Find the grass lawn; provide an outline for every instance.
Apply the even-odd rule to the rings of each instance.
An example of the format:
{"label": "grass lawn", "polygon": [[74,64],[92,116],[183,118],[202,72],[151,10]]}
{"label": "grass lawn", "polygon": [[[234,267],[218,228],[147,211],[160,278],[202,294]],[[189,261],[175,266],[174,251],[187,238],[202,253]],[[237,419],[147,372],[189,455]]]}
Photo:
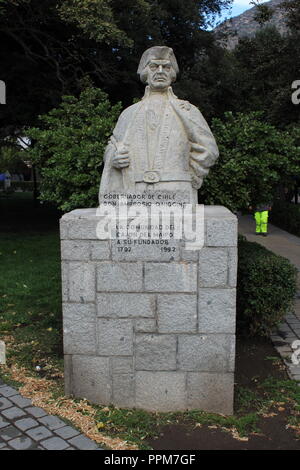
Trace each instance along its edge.
{"label": "grass lawn", "polygon": [[59,213],[47,206],[34,207],[31,194],[18,193],[7,198],[0,197],[1,224],[0,235],[0,338],[6,341],[8,348],[7,367],[0,366],[0,373],[6,382],[19,382],[23,395],[31,397],[36,406],[42,406],[50,413],[57,414],[77,426],[90,437],[108,448],[119,449],[147,448],[162,449],[236,449],[240,448],[271,449],[300,449],[300,388],[295,382],[288,380],[282,362],[268,340],[259,341],[242,338],[238,343],[235,416],[228,417],[206,413],[197,410],[184,413],[149,413],[136,409],[124,410],[113,407],[96,406],[79,399],[65,398],[63,392],[63,370],[61,304],[60,258],[58,226]]}

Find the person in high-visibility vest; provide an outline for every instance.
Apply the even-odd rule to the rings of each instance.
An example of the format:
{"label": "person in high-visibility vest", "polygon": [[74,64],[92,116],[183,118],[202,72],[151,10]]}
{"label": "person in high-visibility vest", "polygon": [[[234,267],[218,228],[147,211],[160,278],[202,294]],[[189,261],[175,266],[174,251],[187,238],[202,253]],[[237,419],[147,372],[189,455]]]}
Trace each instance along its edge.
{"label": "person in high-visibility vest", "polygon": [[[269,212],[272,208],[270,204],[266,204],[264,203],[257,205],[254,209],[254,216],[256,223],[256,235],[260,235],[267,236],[268,234],[268,218]],[[252,207],[250,207],[250,210],[252,210]]]}

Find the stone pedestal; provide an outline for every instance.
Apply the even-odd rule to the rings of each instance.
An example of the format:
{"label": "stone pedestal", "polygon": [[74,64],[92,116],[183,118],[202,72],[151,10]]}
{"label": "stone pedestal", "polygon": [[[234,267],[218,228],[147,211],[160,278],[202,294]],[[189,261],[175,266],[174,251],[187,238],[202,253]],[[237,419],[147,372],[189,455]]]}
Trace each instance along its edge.
{"label": "stone pedestal", "polygon": [[98,240],[96,234],[97,222],[96,209],[75,210],[61,217],[61,225],[64,342],[66,393],[85,398],[99,404],[141,408],[152,411],[175,411],[195,408],[218,413],[229,414],[233,412],[234,369],[235,359],[236,278],[237,266],[237,219],[227,208],[216,206],[205,206],[205,247],[199,251],[187,251],[179,241],[176,253],[160,255],[154,250],[140,250],[128,257],[122,257],[115,249],[113,242]]}

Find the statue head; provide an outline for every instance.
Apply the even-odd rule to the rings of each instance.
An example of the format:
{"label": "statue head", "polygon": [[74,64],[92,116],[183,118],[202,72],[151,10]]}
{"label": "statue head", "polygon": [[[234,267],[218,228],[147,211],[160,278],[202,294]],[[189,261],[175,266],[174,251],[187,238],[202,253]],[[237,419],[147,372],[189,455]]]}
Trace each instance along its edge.
{"label": "statue head", "polygon": [[165,46],[155,46],[148,49],[143,53],[138,69],[138,73],[142,82],[148,84],[152,90],[163,90],[169,87],[176,79],[179,70],[176,58],[174,54],[173,49]]}

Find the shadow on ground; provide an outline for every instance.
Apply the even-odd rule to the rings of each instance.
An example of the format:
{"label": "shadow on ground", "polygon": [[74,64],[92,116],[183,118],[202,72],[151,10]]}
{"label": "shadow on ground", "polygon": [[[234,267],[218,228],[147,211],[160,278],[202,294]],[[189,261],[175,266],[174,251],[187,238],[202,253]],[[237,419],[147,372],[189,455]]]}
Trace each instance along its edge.
{"label": "shadow on ground", "polygon": [[[196,427],[192,425],[174,425],[166,426],[160,430],[159,436],[155,439],[149,440],[148,444],[155,450],[273,450],[300,450],[300,441],[292,429],[286,428],[291,417],[291,411],[288,404],[281,405],[276,403],[273,410],[259,417],[258,426],[259,432],[247,434],[246,441],[237,436],[233,436],[231,432],[213,426],[203,425]],[[287,380],[287,376],[277,353],[269,340],[256,340],[252,339],[239,339],[237,344],[236,381],[236,389],[242,388],[259,395],[260,391],[259,384],[270,377],[280,380]],[[239,415],[239,404],[235,403],[236,415]],[[248,412],[252,411],[252,403],[249,402]],[[243,403],[246,408],[248,403]]]}

